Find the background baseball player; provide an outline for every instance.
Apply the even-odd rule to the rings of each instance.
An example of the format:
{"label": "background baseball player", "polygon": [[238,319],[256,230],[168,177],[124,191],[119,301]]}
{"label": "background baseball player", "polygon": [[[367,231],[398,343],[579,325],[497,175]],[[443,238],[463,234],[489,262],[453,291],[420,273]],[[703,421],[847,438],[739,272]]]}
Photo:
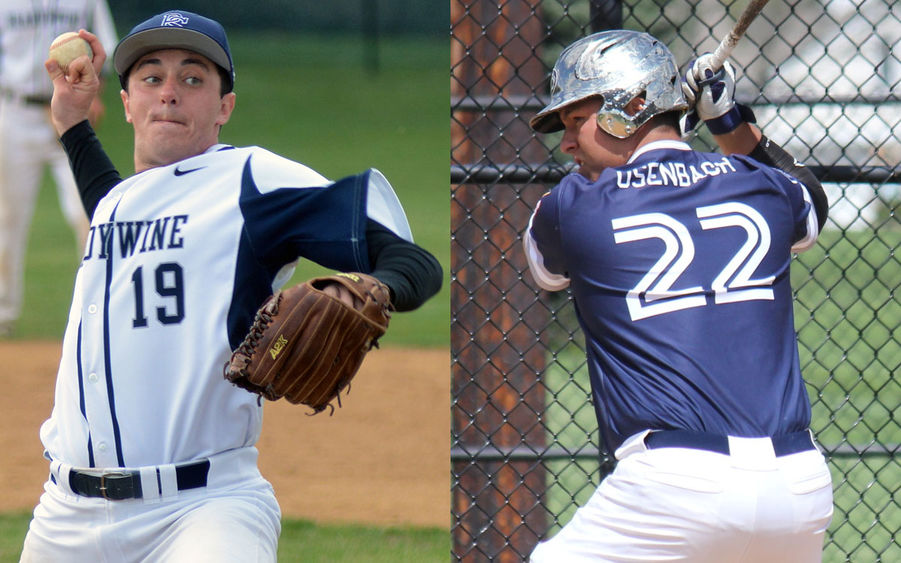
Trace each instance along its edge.
{"label": "background baseball player", "polygon": [[[67,158],[59,144],[57,135],[49,119],[49,106],[52,86],[43,65],[51,42],[61,33],[82,27],[94,32],[106,48],[111,49],[116,44],[116,35],[111,15],[105,0],[60,0],[52,2],[36,2],[32,0],[4,0],[0,6],[0,337],[10,335],[20,314],[23,297],[24,270],[28,233],[45,167],[49,166],[56,185],[62,212],[75,233],[79,251],[83,248],[88,228],[88,221],[80,201]],[[94,102],[90,116],[93,121],[104,112],[99,95]]]}
{"label": "background baseball player", "polygon": [[[524,238],[531,274],[545,290],[571,289],[585,337],[592,392],[602,438],[619,463],[584,507],[551,539],[538,545],[531,556],[533,562],[581,561],[804,562],[820,560],[824,534],[832,515],[831,475],[808,430],[810,408],[799,368],[789,277],[791,254],[813,246],[827,213],[827,200],[816,178],[759,131],[749,110],[734,104],[734,74],[730,66],[718,74],[710,66],[710,54],[698,58],[687,71],[684,97],[675,59],[664,45],[647,34],[621,30],[598,33],[572,43],[554,66],[551,102],[530,121],[536,132],[564,131],[560,146],[580,167],[540,200]],[[680,139],[679,115],[689,107],[707,126],[724,154],[695,152]]]}
{"label": "background baseball player", "polygon": [[109,561],[275,561],[281,514],[270,484],[258,473],[255,443],[260,433],[262,410],[257,396],[230,384],[223,376],[223,366],[246,333],[261,302],[286,279],[299,255],[331,269],[369,273],[389,286],[393,307],[399,311],[414,309],[439,290],[442,270],[431,254],[412,243],[406,217],[388,181],[374,169],[333,183],[311,169],[258,147],[239,148],[218,143],[219,128],[228,121],[235,104],[233,63],[224,28],[213,20],[185,11],[170,11],[139,24],[118,44],[112,60],[121,81],[125,118],[134,126],[136,175],[121,181],[85,118],[105,54],[96,37],[82,31],[95,50],[93,62],[83,56],[70,64],[66,77],[54,61],[46,62],[55,87],[52,111],[92,222],[82,265],[78,272],[57,380],[54,410],[40,430],[51,474],[26,536],[22,560]]}

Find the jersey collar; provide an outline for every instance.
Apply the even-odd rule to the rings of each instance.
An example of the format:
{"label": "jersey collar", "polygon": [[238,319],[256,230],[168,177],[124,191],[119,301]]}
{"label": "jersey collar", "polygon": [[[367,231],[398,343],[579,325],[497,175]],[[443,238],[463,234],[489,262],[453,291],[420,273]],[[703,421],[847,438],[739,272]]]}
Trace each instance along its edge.
{"label": "jersey collar", "polygon": [[207,154],[220,151],[229,149],[234,148],[233,146],[219,143],[220,144],[215,144],[208,148],[203,154]]}
{"label": "jersey collar", "polygon": [[628,160],[627,164],[634,162],[638,157],[652,150],[670,149],[690,151],[691,147],[686,142],[675,140],[660,140],[648,143],[639,147]]}

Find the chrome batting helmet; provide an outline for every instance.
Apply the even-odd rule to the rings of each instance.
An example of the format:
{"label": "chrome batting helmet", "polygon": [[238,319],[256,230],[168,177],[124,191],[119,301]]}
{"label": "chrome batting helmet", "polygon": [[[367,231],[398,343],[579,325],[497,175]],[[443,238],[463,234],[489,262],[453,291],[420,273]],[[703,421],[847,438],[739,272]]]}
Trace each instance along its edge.
{"label": "chrome batting helmet", "polygon": [[[573,43],[561,53],[553,69],[551,80],[551,102],[531,119],[530,126],[537,132],[548,133],[564,129],[558,113],[564,106],[595,96],[603,98],[603,104],[597,114],[598,123],[602,130],[618,138],[627,138],[652,117],[668,111],[688,109],[688,105],[682,93],[680,74],[674,57],[667,47],[649,34],[626,30],[616,30],[595,33]],[[635,115],[629,115],[624,110],[628,103],[639,94],[644,94],[646,106]]]}

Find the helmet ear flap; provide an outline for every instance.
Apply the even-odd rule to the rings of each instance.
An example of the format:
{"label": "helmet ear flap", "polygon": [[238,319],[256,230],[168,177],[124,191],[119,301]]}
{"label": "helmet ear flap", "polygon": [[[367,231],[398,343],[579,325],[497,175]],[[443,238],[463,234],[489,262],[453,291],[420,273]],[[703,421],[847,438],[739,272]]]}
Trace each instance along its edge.
{"label": "helmet ear flap", "polygon": [[608,134],[621,139],[627,138],[636,132],[652,115],[644,116],[648,109],[648,105],[646,101],[647,91],[642,91],[621,108],[601,108],[598,112],[596,118],[598,126]]}

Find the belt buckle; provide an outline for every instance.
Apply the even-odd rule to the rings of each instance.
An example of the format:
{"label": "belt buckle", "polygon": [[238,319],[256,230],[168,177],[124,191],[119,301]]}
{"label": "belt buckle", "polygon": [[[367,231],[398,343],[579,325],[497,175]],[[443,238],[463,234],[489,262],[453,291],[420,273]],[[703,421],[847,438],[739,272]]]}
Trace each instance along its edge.
{"label": "belt buckle", "polygon": [[107,490],[106,483],[107,479],[112,479],[131,478],[133,474],[124,472],[105,472],[100,474],[100,482],[99,491],[104,499],[112,501],[121,500],[125,500],[122,498],[112,498],[107,495]]}

